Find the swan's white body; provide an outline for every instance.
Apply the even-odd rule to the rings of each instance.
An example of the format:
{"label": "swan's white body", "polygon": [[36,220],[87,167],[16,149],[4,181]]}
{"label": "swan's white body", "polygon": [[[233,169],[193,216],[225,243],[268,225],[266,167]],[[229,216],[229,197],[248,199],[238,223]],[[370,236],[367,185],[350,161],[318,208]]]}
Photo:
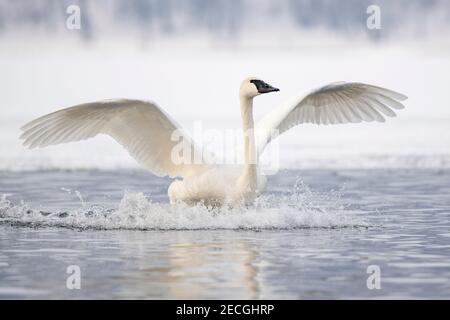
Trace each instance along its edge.
{"label": "swan's white body", "polygon": [[168,193],[171,202],[182,201],[190,203],[202,202],[216,204],[243,202],[250,203],[265,189],[266,179],[258,171],[258,159],[272,138],[274,130],[280,134],[301,123],[332,124],[367,121],[384,121],[383,115],[396,116],[392,109],[401,109],[405,107],[398,101],[406,100],[406,96],[384,88],[358,83],[334,83],[316,90],[304,96],[293,98],[268,114],[255,127],[253,117],[253,98],[261,94],[279,90],[255,78],[246,78],[240,86],[240,105],[244,138],[244,165],[235,167],[228,165],[210,165],[205,163],[173,161],[173,150],[178,142],[171,137],[176,130],[195,157],[202,152],[195,144],[165,112],[153,103],[137,100],[112,100],[83,104],[57,111],[34,120],[22,127],[23,133],[24,145],[33,148],[86,139],[102,134],[110,135],[123,146],[137,162],[158,176],[180,177],[169,186]]}

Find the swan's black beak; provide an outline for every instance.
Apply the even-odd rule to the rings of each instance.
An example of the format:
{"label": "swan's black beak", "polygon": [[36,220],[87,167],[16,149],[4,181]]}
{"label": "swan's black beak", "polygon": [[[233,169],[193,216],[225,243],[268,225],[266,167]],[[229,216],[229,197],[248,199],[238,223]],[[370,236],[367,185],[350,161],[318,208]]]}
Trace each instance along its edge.
{"label": "swan's black beak", "polygon": [[262,93],[277,92],[281,90],[275,87],[273,87],[269,85],[266,86],[268,87],[258,88],[258,90],[261,94]]}
{"label": "swan's black beak", "polygon": [[280,91],[279,89],[272,86],[261,80],[254,79],[254,80],[249,81],[255,85],[259,93],[263,94],[264,93],[275,92]]}

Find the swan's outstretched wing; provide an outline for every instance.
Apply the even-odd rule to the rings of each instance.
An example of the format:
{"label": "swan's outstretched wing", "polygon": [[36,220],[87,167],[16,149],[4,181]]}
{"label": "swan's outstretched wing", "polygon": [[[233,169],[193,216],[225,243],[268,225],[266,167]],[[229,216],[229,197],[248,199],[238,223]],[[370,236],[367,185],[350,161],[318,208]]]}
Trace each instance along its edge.
{"label": "swan's outstretched wing", "polygon": [[392,109],[401,109],[405,107],[399,102],[408,98],[399,93],[383,88],[361,83],[352,83],[338,82],[325,86],[313,91],[305,96],[295,98],[283,104],[268,114],[257,124],[256,129],[258,151],[261,155],[267,144],[275,137],[280,134],[301,123],[328,124],[355,123],[363,121],[374,121],[385,122],[384,116],[394,117],[396,115]]}
{"label": "swan's outstretched wing", "polygon": [[[157,175],[162,176],[168,175],[172,177],[179,176],[185,177],[200,173],[205,169],[205,165],[197,164],[192,161],[181,161],[172,159],[172,149],[181,142],[190,149],[192,159],[201,159],[199,155],[201,150],[185,135],[180,131],[180,127],[165,113],[153,103],[136,100],[106,100],[104,101],[82,104],[57,111],[30,122],[22,127],[23,133],[20,138],[24,140],[24,145],[33,148],[87,139],[100,134],[105,134],[109,135],[122,145],[137,162]],[[174,130],[179,140],[172,141]]]}

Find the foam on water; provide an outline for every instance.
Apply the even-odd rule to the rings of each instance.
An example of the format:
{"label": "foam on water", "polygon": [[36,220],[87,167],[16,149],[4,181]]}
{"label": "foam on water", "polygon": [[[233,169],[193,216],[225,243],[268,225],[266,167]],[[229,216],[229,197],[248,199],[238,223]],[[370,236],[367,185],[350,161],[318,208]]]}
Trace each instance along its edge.
{"label": "foam on water", "polygon": [[72,210],[60,212],[46,212],[31,208],[23,202],[19,204],[14,204],[7,199],[7,195],[3,195],[0,200],[0,224],[31,227],[62,227],[78,229],[99,229],[108,230],[117,229],[142,230],[246,229],[254,230],[267,229],[329,228],[362,227],[368,226],[356,211],[347,210],[341,200],[339,192],[315,193],[302,183],[298,182],[290,193],[283,195],[271,194],[260,197],[253,207],[235,207],[209,208],[203,205],[191,206],[184,204],[171,205],[167,203],[161,203],[153,202],[142,193],[125,192],[117,208],[107,208],[82,202],[79,208]]}

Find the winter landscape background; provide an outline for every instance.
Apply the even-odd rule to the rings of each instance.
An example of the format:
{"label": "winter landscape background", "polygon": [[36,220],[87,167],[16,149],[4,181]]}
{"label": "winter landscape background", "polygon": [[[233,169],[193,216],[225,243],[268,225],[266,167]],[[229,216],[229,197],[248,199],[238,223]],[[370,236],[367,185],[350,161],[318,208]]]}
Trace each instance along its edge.
{"label": "winter landscape background", "polygon": [[[21,147],[18,139],[20,126],[35,117],[60,108],[88,101],[121,97],[153,100],[191,132],[194,122],[201,120],[205,129],[238,128],[240,124],[237,96],[239,82],[248,75],[255,75],[280,88],[280,93],[258,98],[255,111],[257,119],[286,99],[334,81],[359,81],[387,87],[407,95],[406,109],[398,112],[398,118],[388,120],[385,124],[373,123],[322,127],[304,125],[289,132],[280,139],[280,166],[294,168],[317,167],[448,167],[450,163],[449,103],[450,63],[450,3],[446,1],[373,1],[285,0],[276,2],[260,0],[210,1],[194,0],[178,1],[142,0],[122,1],[118,0],[74,1],[39,0],[35,1],[0,1],[0,170],[25,170],[63,168],[138,168],[133,160],[109,137],[100,137],[86,142],[52,147],[31,152]],[[67,6],[77,4],[81,11],[81,27],[78,31],[66,28]],[[369,30],[366,25],[368,5],[377,4],[381,10],[381,29]]]}

